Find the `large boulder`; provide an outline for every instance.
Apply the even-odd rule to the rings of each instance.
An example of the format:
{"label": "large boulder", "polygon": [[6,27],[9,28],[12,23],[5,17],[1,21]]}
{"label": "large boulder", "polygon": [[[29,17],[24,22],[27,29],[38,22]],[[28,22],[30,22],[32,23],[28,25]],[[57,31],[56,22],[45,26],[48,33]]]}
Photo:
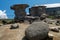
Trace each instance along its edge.
{"label": "large boulder", "polygon": [[31,24],[25,31],[25,35],[28,40],[42,40],[48,37],[49,28],[48,27],[50,26],[43,22],[35,22]]}

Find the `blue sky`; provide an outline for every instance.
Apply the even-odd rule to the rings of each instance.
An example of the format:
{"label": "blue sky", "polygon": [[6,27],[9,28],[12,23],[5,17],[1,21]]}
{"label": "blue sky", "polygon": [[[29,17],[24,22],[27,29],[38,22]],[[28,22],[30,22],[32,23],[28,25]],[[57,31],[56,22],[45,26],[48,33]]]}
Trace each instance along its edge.
{"label": "blue sky", "polygon": [[[10,5],[11,6],[15,4],[27,4],[31,7],[35,5],[46,4],[59,3],[60,3],[60,0],[0,0],[0,10],[6,10],[6,13],[9,18],[13,18],[14,16],[14,11],[10,9]],[[28,7],[27,9],[27,14],[28,12]]]}

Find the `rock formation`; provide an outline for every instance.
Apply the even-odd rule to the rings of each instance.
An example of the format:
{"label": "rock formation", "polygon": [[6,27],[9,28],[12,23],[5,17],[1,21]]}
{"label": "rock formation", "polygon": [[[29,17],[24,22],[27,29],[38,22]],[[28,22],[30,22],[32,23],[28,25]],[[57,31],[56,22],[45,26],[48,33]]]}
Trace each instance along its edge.
{"label": "rock formation", "polygon": [[50,26],[43,22],[35,22],[33,23],[26,29],[25,34],[26,38],[29,40],[42,40],[47,38],[48,36],[49,28],[48,27]]}

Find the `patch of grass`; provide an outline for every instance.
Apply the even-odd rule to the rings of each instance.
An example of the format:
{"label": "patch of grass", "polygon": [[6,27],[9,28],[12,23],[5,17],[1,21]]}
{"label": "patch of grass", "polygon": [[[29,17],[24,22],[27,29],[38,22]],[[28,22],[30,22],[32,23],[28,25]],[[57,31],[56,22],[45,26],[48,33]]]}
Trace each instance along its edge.
{"label": "patch of grass", "polygon": [[11,22],[15,20],[11,19],[0,19],[0,23],[4,23],[1,21],[5,21],[7,23],[13,23]]}
{"label": "patch of grass", "polygon": [[48,16],[48,18],[54,19],[56,17],[52,16]]}

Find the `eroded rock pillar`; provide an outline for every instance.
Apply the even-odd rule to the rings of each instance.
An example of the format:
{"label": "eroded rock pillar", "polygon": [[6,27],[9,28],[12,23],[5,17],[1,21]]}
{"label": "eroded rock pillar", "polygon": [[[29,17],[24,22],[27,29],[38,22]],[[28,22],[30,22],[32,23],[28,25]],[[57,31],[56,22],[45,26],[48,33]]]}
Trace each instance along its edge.
{"label": "eroded rock pillar", "polygon": [[44,13],[45,15],[46,11],[45,8],[46,10],[46,6],[34,6],[30,8],[29,11],[30,15],[33,16],[40,16],[38,17],[42,16],[40,15]]}
{"label": "eroded rock pillar", "polygon": [[28,6],[27,4],[18,4],[11,6],[11,9],[13,9],[15,14],[15,19],[18,20],[16,19],[20,20],[24,20],[24,18],[26,15],[26,11],[25,11]]}

